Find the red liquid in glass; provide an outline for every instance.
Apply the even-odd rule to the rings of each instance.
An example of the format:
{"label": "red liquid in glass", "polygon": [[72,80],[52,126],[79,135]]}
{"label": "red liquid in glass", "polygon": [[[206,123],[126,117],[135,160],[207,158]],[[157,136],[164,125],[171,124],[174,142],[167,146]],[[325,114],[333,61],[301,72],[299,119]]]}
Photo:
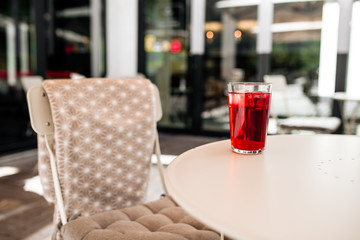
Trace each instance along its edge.
{"label": "red liquid in glass", "polygon": [[231,137],[231,143],[234,148],[241,150],[254,151],[263,149],[265,145],[265,140],[267,133],[267,128],[270,104],[270,93],[258,92],[239,93],[235,92],[229,92],[228,96],[229,106],[230,129]]}

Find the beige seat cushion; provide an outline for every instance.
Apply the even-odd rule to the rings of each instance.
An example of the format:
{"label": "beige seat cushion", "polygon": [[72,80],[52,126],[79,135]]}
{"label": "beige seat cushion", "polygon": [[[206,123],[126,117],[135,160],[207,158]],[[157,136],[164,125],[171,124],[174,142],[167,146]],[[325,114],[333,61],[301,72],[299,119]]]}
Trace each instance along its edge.
{"label": "beige seat cushion", "polygon": [[170,199],[165,197],[159,200],[145,204],[130,207],[120,210],[116,210],[100,213],[87,217],[81,217],[68,223],[62,227],[61,232],[62,237],[66,240],[101,240],[105,239],[110,240],[134,240],[138,239],[147,240],[183,240],[188,239],[199,240],[203,239],[205,240],[220,239],[220,234],[207,227],[189,215],[180,207]]}

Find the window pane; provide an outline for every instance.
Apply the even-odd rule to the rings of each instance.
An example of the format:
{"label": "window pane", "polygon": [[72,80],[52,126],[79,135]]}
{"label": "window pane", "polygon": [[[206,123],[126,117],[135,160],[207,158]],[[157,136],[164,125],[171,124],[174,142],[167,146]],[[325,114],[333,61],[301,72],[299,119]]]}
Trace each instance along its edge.
{"label": "window pane", "polygon": [[315,1],[311,2],[297,2],[277,4],[274,5],[274,19],[272,27],[273,37],[273,47],[271,57],[271,74],[281,74],[285,75],[290,86],[289,91],[293,89],[293,92],[287,95],[292,96],[289,100],[291,105],[291,101],[296,102],[302,102],[302,107],[297,107],[291,108],[292,114],[301,115],[330,115],[331,111],[330,102],[326,99],[320,99],[316,96],[318,81],[318,75],[320,52],[320,44],[321,34],[323,1]]}
{"label": "window pane", "polygon": [[151,0],[146,2],[146,24],[145,37],[146,65],[146,76],[158,86],[162,103],[163,115],[159,125],[163,127],[190,128],[190,118],[188,110],[188,97],[190,93],[187,80],[188,62],[188,46],[189,40],[187,26],[187,18],[186,1],[182,0]]}
{"label": "window pane", "polygon": [[203,130],[224,131],[228,131],[229,127],[227,94],[227,83],[234,81],[255,81],[257,76],[256,35],[254,29],[257,25],[257,6],[247,6],[227,8],[221,9],[217,8],[216,1],[206,1],[207,6],[206,15],[205,35],[206,39],[205,65],[204,76],[204,87],[205,91],[204,98],[204,110],[202,114],[203,126]]}
{"label": "window pane", "polygon": [[[48,57],[47,76],[49,78],[70,78],[70,73],[74,72],[89,76],[91,75],[90,66],[90,11],[89,0],[78,0],[74,1],[54,0],[54,10],[53,21],[49,21],[46,41],[48,44],[47,53]],[[51,8],[51,6],[46,7]]]}

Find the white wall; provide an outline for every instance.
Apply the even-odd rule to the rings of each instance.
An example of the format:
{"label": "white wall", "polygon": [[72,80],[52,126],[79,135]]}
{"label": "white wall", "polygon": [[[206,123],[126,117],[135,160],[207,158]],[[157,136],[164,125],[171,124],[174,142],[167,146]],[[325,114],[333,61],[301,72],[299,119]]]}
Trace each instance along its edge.
{"label": "white wall", "polygon": [[106,54],[107,76],[112,77],[135,76],[137,73],[137,59],[138,29],[138,1],[132,0],[107,0],[106,5],[107,10],[106,19]]}

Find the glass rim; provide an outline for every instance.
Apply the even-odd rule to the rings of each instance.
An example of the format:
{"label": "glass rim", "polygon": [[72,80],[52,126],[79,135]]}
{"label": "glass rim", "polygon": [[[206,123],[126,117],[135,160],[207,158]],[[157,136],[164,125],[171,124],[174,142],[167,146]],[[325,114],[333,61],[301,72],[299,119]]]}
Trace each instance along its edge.
{"label": "glass rim", "polygon": [[260,85],[272,85],[272,83],[258,82],[231,82],[227,84],[230,85],[255,85],[253,86]]}

